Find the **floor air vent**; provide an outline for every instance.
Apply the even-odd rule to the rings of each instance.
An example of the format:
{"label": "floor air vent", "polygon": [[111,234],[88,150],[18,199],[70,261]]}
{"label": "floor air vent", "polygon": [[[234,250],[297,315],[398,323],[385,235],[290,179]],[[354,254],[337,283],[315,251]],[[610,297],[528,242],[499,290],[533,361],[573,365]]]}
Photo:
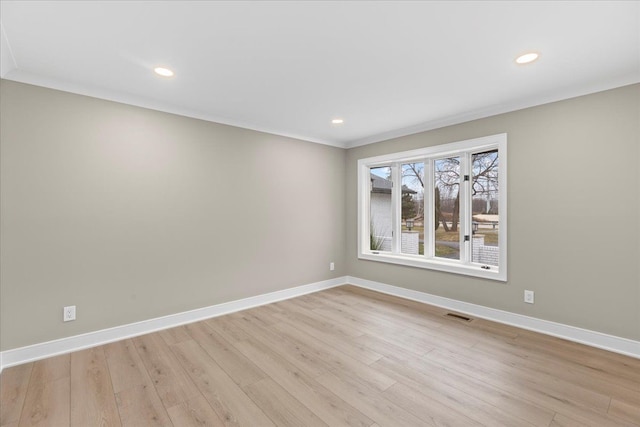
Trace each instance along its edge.
{"label": "floor air vent", "polygon": [[459,314],[453,313],[447,313],[446,316],[458,319],[463,320],[467,322],[471,321],[472,319],[468,317]]}

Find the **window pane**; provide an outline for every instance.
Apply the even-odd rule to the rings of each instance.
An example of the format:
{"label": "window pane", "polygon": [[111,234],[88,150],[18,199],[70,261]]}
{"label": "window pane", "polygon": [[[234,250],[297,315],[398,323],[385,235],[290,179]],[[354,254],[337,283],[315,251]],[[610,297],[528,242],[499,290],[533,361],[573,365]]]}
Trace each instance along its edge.
{"label": "window pane", "polygon": [[371,188],[370,193],[370,249],[374,251],[392,251],[392,209],[391,192],[392,188],[391,171],[391,167],[379,167],[370,169]]}
{"label": "window pane", "polygon": [[498,150],[489,151],[473,154],[472,159],[472,222],[473,235],[472,242],[472,262],[495,266],[499,265],[498,237],[499,233],[499,211],[498,198],[499,194],[498,181]]}
{"label": "window pane", "polygon": [[449,158],[439,159],[434,161],[434,172],[435,192],[434,196],[435,210],[435,257],[454,259],[460,259],[460,234],[459,230],[460,222],[459,214],[460,210],[460,157],[451,157]]}
{"label": "window pane", "polygon": [[402,225],[401,248],[401,252],[407,254],[424,254],[424,214],[423,210],[424,204],[424,162],[412,163],[402,164],[402,186],[401,209]]}

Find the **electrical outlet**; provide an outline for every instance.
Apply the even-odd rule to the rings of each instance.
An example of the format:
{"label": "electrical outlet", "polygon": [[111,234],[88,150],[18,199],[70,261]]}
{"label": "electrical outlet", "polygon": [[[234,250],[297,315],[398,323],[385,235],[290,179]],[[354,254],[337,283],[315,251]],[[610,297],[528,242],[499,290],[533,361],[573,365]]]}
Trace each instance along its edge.
{"label": "electrical outlet", "polygon": [[76,319],[76,306],[68,306],[63,308],[63,322],[72,321]]}
{"label": "electrical outlet", "polygon": [[334,271],[335,270],[335,266],[334,262],[331,262],[329,266],[330,271]]}
{"label": "electrical outlet", "polygon": [[526,290],[524,292],[524,301],[525,303],[534,304],[534,291]]}

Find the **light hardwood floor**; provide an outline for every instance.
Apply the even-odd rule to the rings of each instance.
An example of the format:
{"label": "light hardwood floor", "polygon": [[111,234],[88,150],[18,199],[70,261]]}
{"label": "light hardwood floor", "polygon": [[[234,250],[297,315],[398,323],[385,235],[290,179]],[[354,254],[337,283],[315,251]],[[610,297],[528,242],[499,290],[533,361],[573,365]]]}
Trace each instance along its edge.
{"label": "light hardwood floor", "polygon": [[6,369],[1,375],[0,426],[204,426],[424,426],[640,426],[640,360],[479,319],[467,321],[447,316],[446,310],[353,287],[345,286],[144,336]]}

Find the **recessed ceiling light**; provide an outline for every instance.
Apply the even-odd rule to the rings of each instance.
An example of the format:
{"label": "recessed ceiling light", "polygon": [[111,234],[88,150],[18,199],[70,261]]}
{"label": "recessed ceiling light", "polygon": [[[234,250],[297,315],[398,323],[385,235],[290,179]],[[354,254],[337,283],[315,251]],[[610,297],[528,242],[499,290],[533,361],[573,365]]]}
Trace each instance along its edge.
{"label": "recessed ceiling light", "polygon": [[539,54],[535,52],[531,52],[523,54],[517,57],[515,61],[518,64],[522,65],[530,63],[538,59],[539,58]]}
{"label": "recessed ceiling light", "polygon": [[340,124],[344,123],[344,120],[339,118],[335,118],[337,119],[332,119],[331,123],[334,124]]}
{"label": "recessed ceiling light", "polygon": [[174,76],[174,72],[171,70],[167,68],[161,67],[156,67],[155,69],[154,67],[154,72],[159,75],[165,77],[170,77]]}

